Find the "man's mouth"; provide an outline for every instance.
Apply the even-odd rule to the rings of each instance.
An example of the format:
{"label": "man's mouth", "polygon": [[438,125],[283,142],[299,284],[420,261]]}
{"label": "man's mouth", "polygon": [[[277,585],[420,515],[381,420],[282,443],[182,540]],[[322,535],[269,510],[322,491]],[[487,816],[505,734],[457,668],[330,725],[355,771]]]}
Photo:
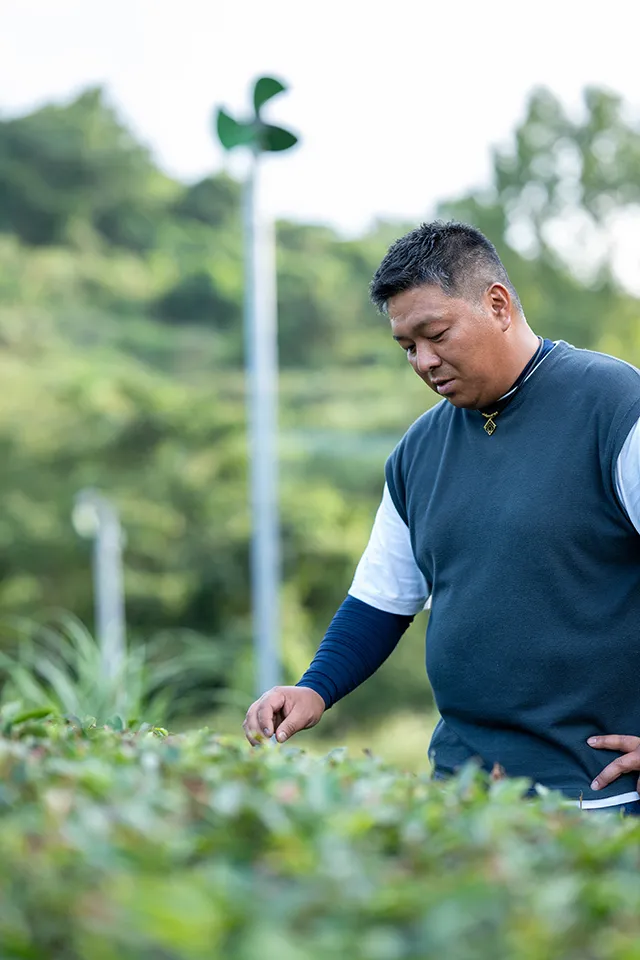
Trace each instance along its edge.
{"label": "man's mouth", "polygon": [[447,379],[431,380],[433,386],[440,395],[445,395],[450,392],[453,388],[454,378]]}

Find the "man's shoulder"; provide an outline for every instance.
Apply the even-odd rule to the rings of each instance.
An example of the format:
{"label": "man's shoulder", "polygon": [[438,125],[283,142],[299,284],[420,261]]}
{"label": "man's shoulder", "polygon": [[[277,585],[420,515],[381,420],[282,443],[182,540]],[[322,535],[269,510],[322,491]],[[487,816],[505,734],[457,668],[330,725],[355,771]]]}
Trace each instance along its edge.
{"label": "man's shoulder", "polygon": [[630,388],[640,391],[640,370],[632,364],[615,356],[599,351],[583,348],[579,348],[560,340],[559,344],[564,348],[564,356],[571,365],[575,373],[580,376],[584,376],[583,387],[587,389],[591,387],[596,393],[608,389],[625,391]]}
{"label": "man's shoulder", "polygon": [[567,422],[575,423],[582,431],[587,423],[591,434],[598,437],[599,448],[604,457],[616,459],[630,429],[640,416],[640,370],[632,364],[604,352],[578,348],[562,343],[562,352],[558,356],[563,362],[555,365],[555,385],[551,395],[558,408],[562,407]]}

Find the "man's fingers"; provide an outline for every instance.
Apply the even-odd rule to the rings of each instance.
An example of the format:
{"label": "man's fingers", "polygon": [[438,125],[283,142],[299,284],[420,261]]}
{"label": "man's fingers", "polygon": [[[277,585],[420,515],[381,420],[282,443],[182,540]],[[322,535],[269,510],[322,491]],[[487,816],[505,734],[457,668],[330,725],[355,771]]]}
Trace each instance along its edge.
{"label": "man's fingers", "polygon": [[250,723],[246,717],[242,725],[246,738],[251,745],[254,746],[258,745],[261,741],[260,741],[253,735],[258,732],[254,724]]}
{"label": "man's fingers", "polygon": [[284,706],[285,696],[283,692],[274,688],[267,692],[250,706],[242,726],[247,740],[253,746],[258,745],[273,734],[274,722],[274,716]]}
{"label": "man's fingers", "polygon": [[588,738],[587,743],[597,749],[606,749],[622,753],[623,757],[619,757],[604,768],[592,782],[591,787],[595,790],[603,788],[623,774],[628,772],[640,770],[640,737],[628,735],[602,735]]}
{"label": "man's fingers", "polygon": [[285,700],[285,696],[283,692],[279,691],[274,691],[264,696],[257,702],[256,719],[259,731],[265,736],[270,737],[274,731],[274,717],[283,707]]}
{"label": "man's fingers", "polygon": [[294,708],[285,720],[277,727],[276,738],[280,743],[288,739],[301,729],[305,728],[306,722],[302,718],[301,711]]}
{"label": "man's fingers", "polygon": [[296,702],[288,714],[277,727],[276,734],[276,739],[280,742],[287,740],[297,732],[315,725],[318,721],[318,717],[314,717],[307,705]]}
{"label": "man's fingers", "polygon": [[270,735],[274,732],[278,741],[282,742],[301,730],[313,725],[312,717],[307,709],[298,703],[292,704],[283,694],[282,701],[282,707],[273,711],[272,727],[269,728]]}
{"label": "man's fingers", "polygon": [[603,788],[623,774],[628,772],[640,770],[640,750],[636,750],[616,759],[601,771],[591,785],[592,789],[596,790]]}
{"label": "man's fingers", "polygon": [[325,710],[325,700],[315,691],[304,687],[292,686],[274,687],[253,703],[247,712],[243,725],[245,736],[252,745],[256,745],[276,734],[279,742],[285,741],[299,731],[313,726],[319,722]]}
{"label": "man's fingers", "polygon": [[607,749],[623,753],[629,753],[640,748],[640,737],[628,735],[603,735],[588,738],[587,743],[591,746],[598,749]]}

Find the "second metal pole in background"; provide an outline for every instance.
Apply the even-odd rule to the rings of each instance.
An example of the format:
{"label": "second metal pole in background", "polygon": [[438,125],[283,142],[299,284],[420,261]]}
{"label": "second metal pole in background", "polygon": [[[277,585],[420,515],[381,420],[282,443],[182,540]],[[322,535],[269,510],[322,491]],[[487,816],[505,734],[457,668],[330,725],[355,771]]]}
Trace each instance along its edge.
{"label": "second metal pole in background", "polygon": [[113,503],[94,488],[82,489],[76,496],[73,511],[73,525],[79,535],[93,540],[93,558],[92,569],[96,632],[96,638],[100,648],[104,679],[111,681],[117,678],[121,672],[125,656],[126,639],[122,561],[123,534],[117,510]]}

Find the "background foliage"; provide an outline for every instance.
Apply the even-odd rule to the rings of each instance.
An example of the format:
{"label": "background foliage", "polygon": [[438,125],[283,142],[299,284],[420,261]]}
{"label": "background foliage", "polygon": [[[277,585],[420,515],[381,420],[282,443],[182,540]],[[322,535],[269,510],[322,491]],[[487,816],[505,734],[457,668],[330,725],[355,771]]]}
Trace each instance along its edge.
{"label": "background foliage", "polygon": [[[3,468],[0,477],[0,616],[7,618],[60,607],[92,622],[88,545],[73,533],[70,516],[74,494],[84,486],[97,486],[117,502],[126,530],[126,597],[130,635],[138,642],[164,630],[187,629],[205,637],[219,672],[209,691],[217,728],[238,724],[254,693],[248,611],[248,535],[242,358],[240,185],[223,172],[186,186],[167,177],[117,117],[100,89],[89,89],[69,104],[47,106],[30,115],[0,121],[0,452]],[[381,494],[383,460],[408,426],[433,400],[412,373],[367,299],[368,282],[390,242],[414,224],[376,222],[365,236],[348,239],[321,225],[282,222],[277,225],[281,380],[283,572],[283,652],[287,683],[303,673],[350,582]],[[443,202],[440,213],[474,222],[496,242],[536,332],[640,361],[639,302],[617,282],[605,238],[612,223],[637,209],[640,178],[640,131],[613,94],[590,88],[580,118],[570,117],[549,90],[534,91],[512,143],[494,152],[492,181],[481,190]],[[431,704],[423,667],[423,615],[376,677],[325,716],[323,735],[391,724],[389,714],[418,712],[426,726]],[[15,641],[7,628],[3,643],[8,650]]]}

